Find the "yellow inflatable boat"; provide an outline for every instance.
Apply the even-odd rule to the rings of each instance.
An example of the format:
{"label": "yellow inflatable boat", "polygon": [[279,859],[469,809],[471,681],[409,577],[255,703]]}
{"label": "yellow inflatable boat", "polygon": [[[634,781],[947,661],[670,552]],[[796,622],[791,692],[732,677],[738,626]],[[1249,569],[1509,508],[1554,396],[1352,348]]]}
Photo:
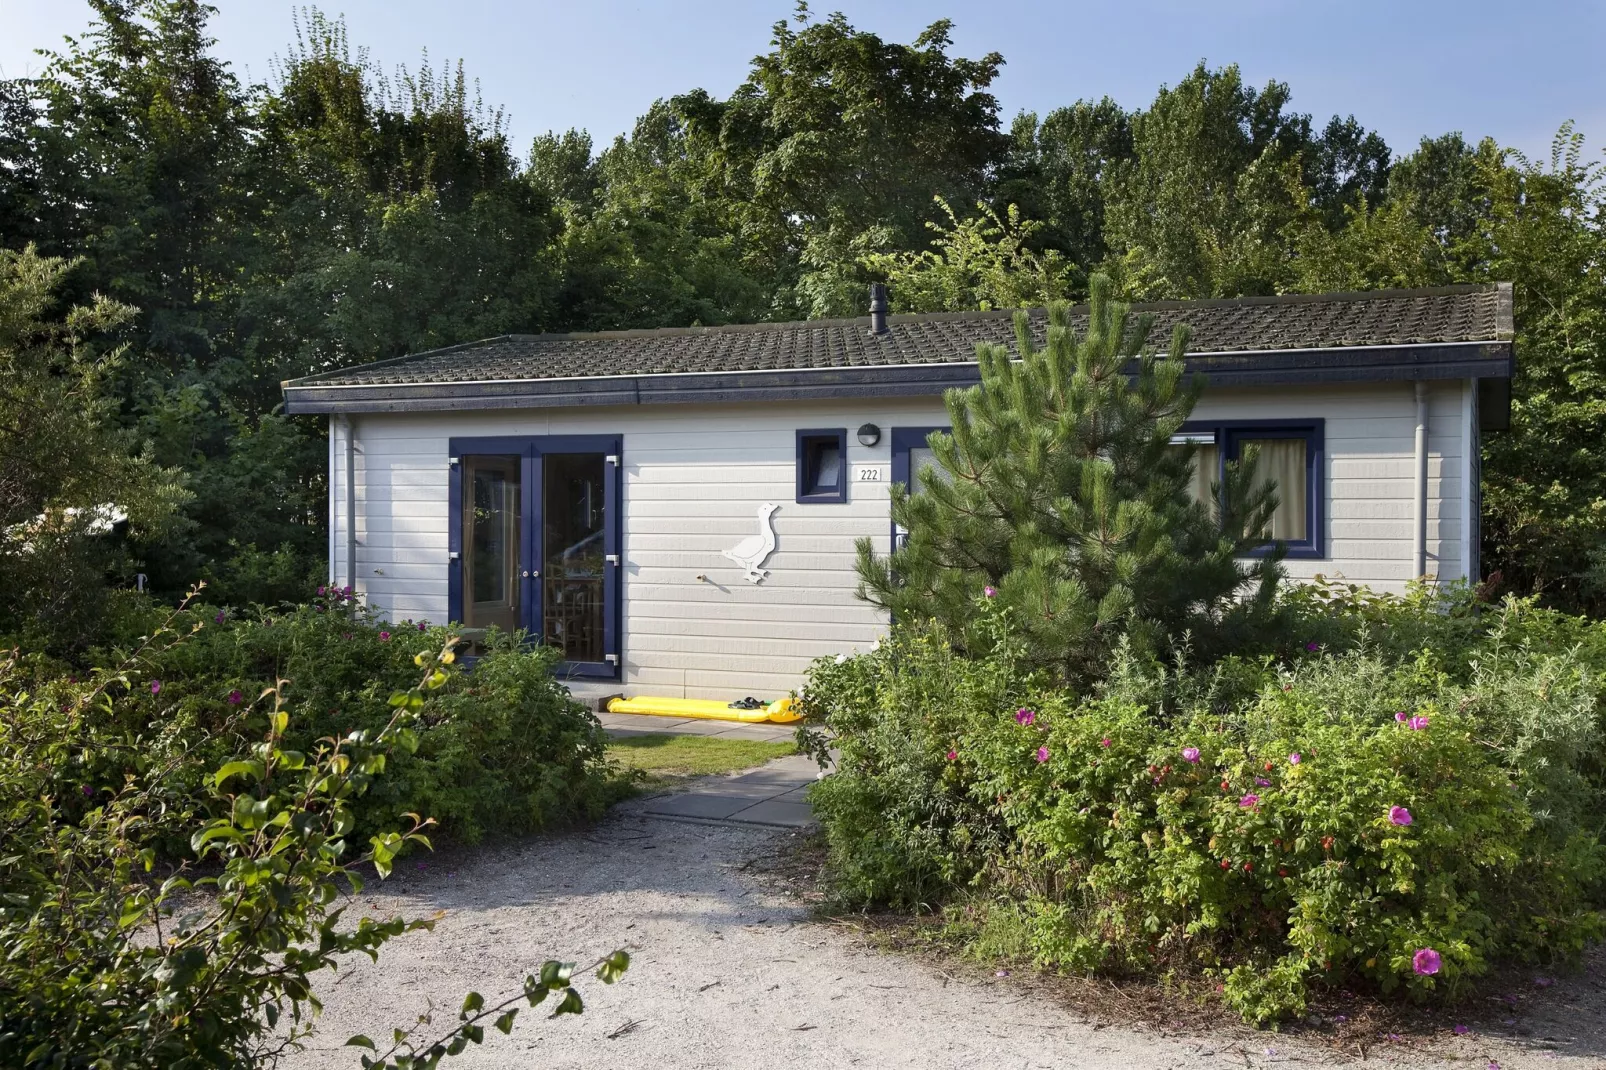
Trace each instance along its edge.
{"label": "yellow inflatable boat", "polygon": [[790,723],[801,719],[801,715],[795,708],[795,701],[789,697],[750,709],[734,707],[727,703],[716,700],[640,697],[631,698],[617,697],[608,700],[607,711],[613,713],[697,719],[725,720],[749,723],[763,722]]}

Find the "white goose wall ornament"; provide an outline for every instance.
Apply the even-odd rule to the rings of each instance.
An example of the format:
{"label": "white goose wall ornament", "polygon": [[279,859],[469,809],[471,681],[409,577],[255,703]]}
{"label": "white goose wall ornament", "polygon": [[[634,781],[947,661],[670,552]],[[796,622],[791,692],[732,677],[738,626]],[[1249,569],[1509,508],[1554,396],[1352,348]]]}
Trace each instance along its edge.
{"label": "white goose wall ornament", "polygon": [[771,519],[778,506],[772,503],[764,503],[759,506],[757,512],[759,534],[747,538],[731,549],[722,551],[722,555],[734,562],[745,570],[744,578],[754,584],[760,583],[770,573],[760,567],[776,548],[776,538]]}

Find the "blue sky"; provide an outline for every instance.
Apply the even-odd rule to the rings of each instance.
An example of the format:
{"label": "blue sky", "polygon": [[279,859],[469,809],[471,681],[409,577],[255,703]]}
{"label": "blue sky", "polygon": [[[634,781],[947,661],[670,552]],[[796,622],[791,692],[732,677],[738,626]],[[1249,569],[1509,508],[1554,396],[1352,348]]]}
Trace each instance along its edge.
{"label": "blue sky", "polygon": [[[1110,95],[1127,107],[1146,106],[1161,83],[1176,83],[1201,57],[1215,66],[1236,61],[1256,86],[1275,78],[1291,84],[1294,107],[1322,121],[1337,111],[1380,131],[1398,153],[1425,135],[1458,130],[1545,157],[1558,124],[1575,118],[1594,152],[1606,143],[1606,70],[1598,51],[1606,35],[1606,4],[1592,0],[1492,4],[1483,0],[1355,0],[1345,3],[1286,0],[1137,0],[1115,5],[1046,0],[843,0],[814,5],[817,14],[841,9],[856,26],[905,42],[938,16],[954,20],[955,52],[972,57],[999,50],[1007,61],[995,90],[1007,118],[1026,108],[1042,112],[1080,98]],[[321,9],[345,16],[351,39],[386,67],[416,63],[425,47],[437,63],[462,58],[488,104],[504,106],[519,152],[541,131],[588,128],[600,145],[628,128],[653,99],[700,87],[724,96],[743,79],[751,56],[766,50],[772,23],[793,11],[787,0],[699,0],[692,2],[424,0],[328,0]],[[222,55],[255,79],[267,79],[270,61],[292,40],[292,5],[274,0],[213,0],[220,12],[213,25]],[[0,74],[37,72],[42,61],[31,53],[85,27],[89,8],[75,0],[0,0]]]}

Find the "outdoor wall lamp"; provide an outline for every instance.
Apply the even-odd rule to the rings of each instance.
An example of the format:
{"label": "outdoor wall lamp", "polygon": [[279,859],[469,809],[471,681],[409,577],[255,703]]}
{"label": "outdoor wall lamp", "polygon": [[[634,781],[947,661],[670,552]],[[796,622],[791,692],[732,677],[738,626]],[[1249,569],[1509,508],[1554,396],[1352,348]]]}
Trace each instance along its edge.
{"label": "outdoor wall lamp", "polygon": [[868,447],[876,445],[880,441],[881,433],[879,427],[871,423],[866,423],[857,429],[857,439],[860,444]]}

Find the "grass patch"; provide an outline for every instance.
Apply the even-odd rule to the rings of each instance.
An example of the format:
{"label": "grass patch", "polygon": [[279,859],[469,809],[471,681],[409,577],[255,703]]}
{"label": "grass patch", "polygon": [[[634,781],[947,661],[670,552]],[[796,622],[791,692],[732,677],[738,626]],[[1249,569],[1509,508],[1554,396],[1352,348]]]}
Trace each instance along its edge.
{"label": "grass patch", "polygon": [[646,734],[609,740],[607,755],[627,769],[639,770],[645,777],[647,785],[660,785],[694,777],[734,772],[759,766],[772,759],[797,753],[795,743],[687,735]]}

